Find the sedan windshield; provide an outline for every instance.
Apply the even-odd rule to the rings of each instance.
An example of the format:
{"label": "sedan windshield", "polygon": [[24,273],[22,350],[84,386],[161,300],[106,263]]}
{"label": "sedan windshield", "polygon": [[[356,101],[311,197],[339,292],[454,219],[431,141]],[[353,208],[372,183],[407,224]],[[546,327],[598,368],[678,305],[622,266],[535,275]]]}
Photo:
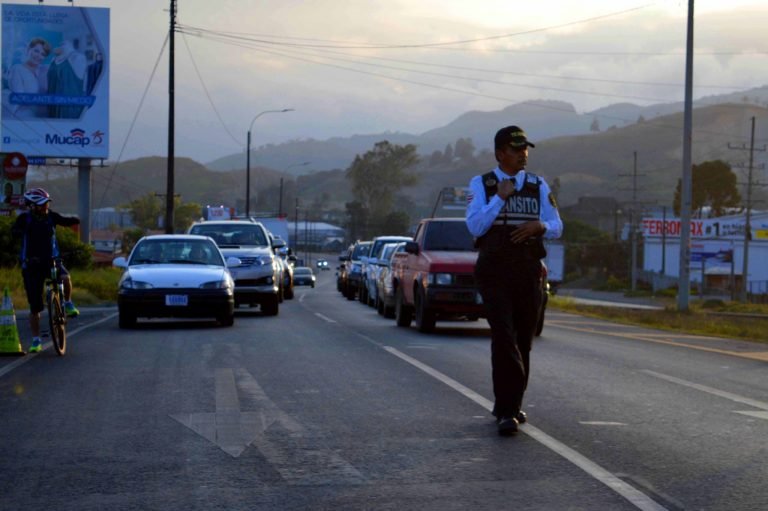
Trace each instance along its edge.
{"label": "sedan windshield", "polygon": [[190,230],[190,234],[196,234],[210,237],[220,246],[237,246],[241,245],[256,246],[270,246],[264,231],[259,225],[249,225],[240,223],[224,224],[217,223],[213,224],[201,223],[203,224],[196,225]]}
{"label": "sedan windshield", "polygon": [[129,265],[148,264],[188,264],[224,266],[224,262],[219,251],[214,244],[207,240],[186,240],[157,239],[143,241],[136,246],[132,254]]}

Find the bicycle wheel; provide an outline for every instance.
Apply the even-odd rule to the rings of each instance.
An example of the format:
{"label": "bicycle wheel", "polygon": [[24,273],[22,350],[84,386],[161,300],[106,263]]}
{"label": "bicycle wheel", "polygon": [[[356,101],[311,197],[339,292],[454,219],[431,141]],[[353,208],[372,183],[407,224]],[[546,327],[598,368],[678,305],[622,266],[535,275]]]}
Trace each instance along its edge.
{"label": "bicycle wheel", "polygon": [[63,356],[66,351],[66,318],[60,298],[59,294],[50,288],[47,293],[47,301],[48,315],[50,331],[50,335],[54,348],[58,355]]}

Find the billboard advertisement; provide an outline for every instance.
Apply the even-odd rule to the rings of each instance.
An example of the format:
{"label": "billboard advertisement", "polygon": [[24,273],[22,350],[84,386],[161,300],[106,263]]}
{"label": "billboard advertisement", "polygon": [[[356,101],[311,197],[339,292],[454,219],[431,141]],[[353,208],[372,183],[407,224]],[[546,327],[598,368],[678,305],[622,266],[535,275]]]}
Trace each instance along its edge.
{"label": "billboard advertisement", "polygon": [[0,153],[16,152],[32,157],[75,158],[108,158],[109,143],[109,9],[19,4],[2,4],[2,115],[0,139]]}

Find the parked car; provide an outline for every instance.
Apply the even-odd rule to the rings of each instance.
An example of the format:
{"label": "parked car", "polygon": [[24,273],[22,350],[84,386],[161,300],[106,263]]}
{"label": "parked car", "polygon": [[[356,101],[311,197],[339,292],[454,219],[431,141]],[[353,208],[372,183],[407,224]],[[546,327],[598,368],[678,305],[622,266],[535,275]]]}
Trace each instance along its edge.
{"label": "parked car", "polygon": [[384,247],[387,243],[411,241],[412,237],[402,236],[378,236],[373,239],[368,252],[361,257],[362,267],[362,285],[359,297],[361,303],[365,303],[370,306],[375,306],[377,290],[378,272],[380,268],[378,262]]}
{"label": "parked car", "polygon": [[400,241],[399,243],[389,243],[385,245],[377,264],[379,267],[377,282],[376,305],[377,312],[387,318],[394,318],[395,304],[395,300],[394,289],[391,272],[391,267],[392,259],[395,253],[404,251],[405,243]]}
{"label": "parked car", "polygon": [[294,285],[308,285],[314,288],[316,282],[316,278],[311,268],[307,267],[296,267],[294,270]]}
{"label": "parked car", "polygon": [[282,277],[280,284],[280,299],[289,299],[289,300],[294,298],[293,267],[289,260],[288,249],[283,239],[270,233],[270,236],[273,246],[282,246],[275,250],[276,260],[280,266],[280,273]]}
{"label": "parked car", "polygon": [[237,257],[242,263],[238,266],[229,269],[235,282],[235,305],[260,305],[262,312],[266,315],[273,316],[279,313],[280,289],[282,268],[274,251],[284,246],[280,240],[271,241],[268,231],[261,223],[250,220],[223,220],[219,221],[206,221],[193,224],[188,233],[209,236],[215,241],[225,257]]}
{"label": "parked car", "polygon": [[349,300],[354,300],[357,293],[361,291],[362,283],[362,264],[361,259],[365,253],[367,254],[372,241],[357,241],[353,246],[348,259],[344,263],[346,266],[345,274],[346,278],[343,294]]}
{"label": "parked car", "polygon": [[225,261],[223,255],[211,238],[197,235],[154,235],[140,238],[128,258],[117,257],[112,264],[125,270],[119,282],[118,299],[119,328],[131,328],[135,326],[138,318],[171,317],[197,318],[202,317],[213,317],[223,326],[232,326],[234,322],[234,294],[235,284],[228,267],[240,265],[241,261],[233,257]]}
{"label": "parked car", "polygon": [[347,267],[345,263],[350,260],[351,253],[354,245],[350,245],[346,250],[342,251],[338,257],[339,264],[336,271],[337,290],[343,294],[345,293],[346,282],[347,278]]}

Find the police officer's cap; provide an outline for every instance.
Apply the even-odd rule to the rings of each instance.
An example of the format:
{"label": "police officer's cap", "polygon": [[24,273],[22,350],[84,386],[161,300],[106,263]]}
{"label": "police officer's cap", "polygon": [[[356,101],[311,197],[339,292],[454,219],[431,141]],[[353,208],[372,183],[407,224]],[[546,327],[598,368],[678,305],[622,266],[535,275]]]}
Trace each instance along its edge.
{"label": "police officer's cap", "polygon": [[517,126],[508,126],[499,130],[496,134],[494,140],[496,150],[509,146],[515,148],[519,148],[528,146],[531,147],[535,147],[535,145],[527,140],[527,136],[523,129]]}

